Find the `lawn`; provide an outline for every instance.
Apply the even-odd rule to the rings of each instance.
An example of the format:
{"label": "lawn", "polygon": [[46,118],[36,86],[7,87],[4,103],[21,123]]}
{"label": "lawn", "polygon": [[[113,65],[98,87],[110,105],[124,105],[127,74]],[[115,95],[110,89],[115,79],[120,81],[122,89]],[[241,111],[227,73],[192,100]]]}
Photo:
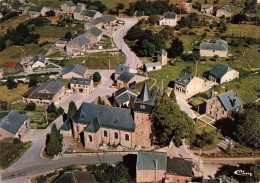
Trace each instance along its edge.
{"label": "lawn", "polygon": [[56,8],[60,8],[62,3],[67,1],[63,0],[29,0],[29,2],[32,2],[38,5],[43,6]]}
{"label": "lawn", "polygon": [[48,44],[42,47],[37,46],[39,45],[33,44],[27,44],[23,46],[12,46],[5,49],[4,51],[0,52],[0,65],[4,63],[5,62],[20,62],[21,59],[27,56],[36,56],[39,54],[43,54],[43,55],[47,53],[52,44]]}
{"label": "lawn", "polygon": [[18,16],[14,17],[1,23],[0,35],[2,35],[6,34],[8,28],[15,28],[21,23],[29,19],[29,17],[27,16]]}
{"label": "lawn", "polygon": [[[136,90],[136,91],[140,92],[144,84],[144,82],[138,82],[140,83],[136,83],[134,87],[132,89]],[[151,89],[151,87],[154,83],[154,80],[150,79],[148,79],[145,81],[147,84],[149,89]]]}
{"label": "lawn", "polygon": [[109,57],[110,59],[110,69],[116,69],[119,64],[123,64],[125,61],[125,55],[120,53],[121,52],[116,52],[117,55],[113,56],[112,53],[106,52],[100,52],[98,53],[89,54],[85,57],[77,58],[73,59],[69,59],[66,63],[66,65],[67,67],[72,66],[76,64],[83,64],[90,69],[109,69]]}
{"label": "lawn", "polygon": [[18,101],[22,101],[22,95],[29,90],[28,85],[24,84],[18,84],[18,87],[11,90],[8,89],[6,85],[4,85],[0,86],[0,100],[2,100],[7,101],[9,105],[14,102]]}
{"label": "lawn", "polygon": [[95,45],[90,49],[98,49],[98,46],[102,46],[104,50],[105,49],[111,49],[115,47],[115,44],[114,46],[112,38],[107,36],[103,36],[103,38]]}
{"label": "lawn", "polygon": [[0,141],[0,168],[4,169],[8,167],[20,158],[29,147],[30,147],[31,143],[32,142],[21,143],[23,142],[17,143],[13,143],[12,141],[14,140],[11,140],[7,141]]}

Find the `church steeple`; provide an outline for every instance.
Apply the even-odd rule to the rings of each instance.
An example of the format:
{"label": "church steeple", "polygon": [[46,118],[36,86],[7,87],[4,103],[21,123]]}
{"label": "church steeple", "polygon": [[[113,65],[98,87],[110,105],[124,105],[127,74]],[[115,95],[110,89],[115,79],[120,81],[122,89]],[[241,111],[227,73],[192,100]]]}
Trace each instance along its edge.
{"label": "church steeple", "polygon": [[140,95],[137,97],[140,99],[144,102],[148,100],[149,100],[149,92],[148,87],[146,82],[145,82],[141,91]]}

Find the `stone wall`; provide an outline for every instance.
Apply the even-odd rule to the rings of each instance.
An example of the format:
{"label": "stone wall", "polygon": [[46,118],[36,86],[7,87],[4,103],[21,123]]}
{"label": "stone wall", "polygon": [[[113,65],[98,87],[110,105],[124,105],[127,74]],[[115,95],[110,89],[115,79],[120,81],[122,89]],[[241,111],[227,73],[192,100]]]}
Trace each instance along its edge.
{"label": "stone wall", "polygon": [[0,129],[0,140],[1,140],[14,137],[14,135],[8,132],[1,128]]}
{"label": "stone wall", "polygon": [[164,177],[165,179],[165,170],[157,170],[153,169],[155,170],[137,170],[136,173],[136,182],[161,182]]}
{"label": "stone wall", "polygon": [[216,120],[223,119],[221,118],[226,118],[227,116],[227,110],[226,112],[222,104],[218,99],[219,98],[215,97],[213,98],[208,100],[207,103],[206,110],[206,114]]}

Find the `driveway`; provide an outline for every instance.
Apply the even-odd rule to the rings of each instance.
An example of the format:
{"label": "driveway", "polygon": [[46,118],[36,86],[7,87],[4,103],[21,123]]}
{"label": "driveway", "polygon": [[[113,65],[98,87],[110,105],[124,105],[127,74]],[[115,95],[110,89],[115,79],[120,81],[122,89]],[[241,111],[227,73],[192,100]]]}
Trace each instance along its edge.
{"label": "driveway", "polygon": [[138,22],[138,19],[136,18],[119,18],[125,22],[124,26],[118,28],[116,32],[113,33],[113,39],[117,47],[118,48],[122,50],[122,51],[126,56],[126,60],[125,65],[135,69],[141,67],[142,65],[141,61],[139,59],[133,51],[131,51],[131,50],[126,43],[125,43],[123,38],[127,31],[134,25]]}

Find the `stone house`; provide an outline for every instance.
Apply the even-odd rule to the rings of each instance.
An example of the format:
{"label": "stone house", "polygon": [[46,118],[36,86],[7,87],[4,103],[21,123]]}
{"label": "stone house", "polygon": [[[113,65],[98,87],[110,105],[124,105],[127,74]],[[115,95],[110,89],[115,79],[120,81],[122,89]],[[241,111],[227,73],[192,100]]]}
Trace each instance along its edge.
{"label": "stone house", "polygon": [[61,77],[63,79],[70,79],[74,77],[75,78],[86,78],[88,69],[85,66],[78,64],[75,65],[64,69],[59,73],[59,77]]}
{"label": "stone house", "polygon": [[85,21],[84,28],[85,31],[88,31],[89,30],[94,26],[100,29],[102,29],[103,23],[104,22],[102,22],[98,19],[94,19],[96,20],[89,21]]}
{"label": "stone house", "polygon": [[45,13],[50,10],[49,8],[37,6],[30,6],[28,10],[28,15],[29,13],[30,18],[36,18],[40,16],[45,16]]}
{"label": "stone house", "polygon": [[103,15],[99,12],[94,10],[83,10],[81,14],[82,14],[84,22],[85,21],[90,21],[94,20],[98,18],[101,18],[102,16]]}
{"label": "stone house", "polygon": [[196,77],[195,77],[192,75],[182,72],[174,82],[174,90],[184,94],[189,94],[193,93],[197,91],[201,88],[203,87],[204,81],[203,79]]}
{"label": "stone house", "polygon": [[202,4],[201,7],[201,13],[212,14],[213,14],[213,9],[214,11],[213,5],[206,4]]}
{"label": "stone house", "polygon": [[0,140],[10,138],[21,138],[26,131],[29,127],[30,121],[28,117],[15,111],[12,110],[9,112],[0,119]]}
{"label": "stone house", "polygon": [[129,73],[133,73],[133,74],[137,73],[137,70],[130,67],[126,66],[122,64],[120,64],[117,68],[114,74],[114,80],[116,81],[118,77],[122,74],[126,72]]}
{"label": "stone house", "polygon": [[116,24],[116,17],[113,16],[109,14],[107,15],[105,15],[99,18],[99,19],[103,24],[105,26],[112,26]]}
{"label": "stone house", "polygon": [[167,12],[163,14],[163,18],[159,21],[159,25],[162,26],[172,26],[170,27],[176,26],[177,22],[177,14],[173,12]]}
{"label": "stone house", "polygon": [[91,48],[90,40],[85,36],[83,35],[81,35],[77,37],[70,41],[66,44],[66,49],[67,53],[72,54],[85,54],[86,50],[90,48]]}
{"label": "stone house", "polygon": [[125,88],[121,88],[114,93],[113,95],[114,99],[116,102],[116,103],[119,107],[128,106],[129,102],[131,97],[137,98],[138,94],[133,90],[127,87],[123,87]]}
{"label": "stone house", "polygon": [[119,76],[116,81],[117,86],[120,88],[125,87],[129,87],[129,84],[135,82],[137,83],[140,82],[144,81],[146,79],[146,75],[142,74],[138,74],[138,73],[135,74],[131,73],[125,72]]}
{"label": "stone house", "polygon": [[232,14],[230,13],[232,13],[231,8],[227,5],[225,5],[216,10],[216,17],[220,17],[224,16],[226,18],[231,17]]}
{"label": "stone house", "polygon": [[10,62],[4,62],[3,68],[4,74],[14,74],[19,72],[23,70],[23,69],[20,63]]}
{"label": "stone house", "polygon": [[227,57],[228,55],[228,43],[226,41],[222,40],[218,40],[214,43],[212,43],[204,42],[200,44],[200,54],[203,58],[203,56],[208,57],[214,57],[216,55],[219,57]]}
{"label": "stone house", "polygon": [[167,52],[163,49],[162,49],[158,52],[157,57],[157,62],[160,62],[162,66],[167,65]]}
{"label": "stone house", "polygon": [[68,1],[64,2],[61,6],[61,10],[65,11],[63,12],[68,12],[72,11],[73,13],[74,9],[75,11],[76,5],[73,1]]}
{"label": "stone house", "polygon": [[65,92],[65,88],[64,83],[61,82],[55,79],[53,79],[39,86],[33,87],[29,90],[23,95],[23,101],[27,103],[33,102],[37,105],[48,105],[52,103],[52,102],[56,103],[57,102],[64,96]]}
{"label": "stone house", "polygon": [[33,58],[33,61],[32,68],[45,67],[47,63],[47,61],[46,57],[41,54]]}
{"label": "stone house", "polygon": [[82,13],[85,9],[85,6],[77,6],[73,12],[73,18],[76,20],[83,21],[84,19],[84,14]]}
{"label": "stone house", "polygon": [[91,44],[95,44],[99,42],[102,38],[102,35],[103,31],[98,28],[94,26],[91,28],[85,33],[84,34],[90,41]]}
{"label": "stone house", "polygon": [[173,158],[167,157],[167,153],[165,152],[147,151],[139,151],[137,156],[136,165],[136,182],[191,182],[192,178],[192,168],[193,164],[192,161],[183,159],[184,158]]}
{"label": "stone house", "polygon": [[61,40],[59,40],[55,42],[55,48],[58,49],[63,49],[61,50],[65,49],[65,48],[67,41]]}
{"label": "stone house", "polygon": [[151,141],[150,137],[151,129],[151,121],[150,116],[152,107],[155,98],[151,96],[149,92],[146,83],[137,99],[138,101],[135,105],[137,110],[132,114],[131,110],[125,108],[111,107],[102,105],[98,105],[93,103],[86,103],[84,102],[71,119],[72,123],[68,120],[61,126],[60,130],[63,135],[72,137],[73,136],[75,140],[82,142],[85,148],[98,150],[101,144],[121,145],[128,148],[143,147],[147,148],[151,146]]}
{"label": "stone house", "polygon": [[192,3],[183,3],[185,2],[181,3],[182,4],[178,5],[178,8],[181,8],[188,12],[190,12],[192,8]]}
{"label": "stone house", "polygon": [[241,98],[233,92],[233,89],[215,97],[213,97],[213,92],[212,90],[211,99],[207,100],[205,104],[206,108],[206,112],[205,110],[206,115],[207,115],[217,120],[228,117],[228,116],[232,116],[236,113],[238,113],[242,110],[243,104],[243,102]]}
{"label": "stone house", "polygon": [[143,68],[144,66],[144,71],[147,72],[158,70],[159,70],[163,67],[162,66],[160,62],[154,62],[150,63],[144,64]]}
{"label": "stone house", "polygon": [[70,89],[74,92],[84,93],[88,94],[93,91],[94,87],[93,82],[91,78],[75,78],[73,77],[70,81]]}
{"label": "stone house", "polygon": [[94,175],[90,173],[85,172],[78,170],[71,170],[73,171],[69,171],[65,172],[54,180],[52,183],[95,183],[97,182]]}
{"label": "stone house", "polygon": [[239,72],[235,70],[230,67],[224,65],[220,63],[218,63],[213,69],[209,71],[209,73],[207,75],[208,80],[219,83],[220,84],[225,83],[223,82],[228,82],[237,78],[239,78]]}

